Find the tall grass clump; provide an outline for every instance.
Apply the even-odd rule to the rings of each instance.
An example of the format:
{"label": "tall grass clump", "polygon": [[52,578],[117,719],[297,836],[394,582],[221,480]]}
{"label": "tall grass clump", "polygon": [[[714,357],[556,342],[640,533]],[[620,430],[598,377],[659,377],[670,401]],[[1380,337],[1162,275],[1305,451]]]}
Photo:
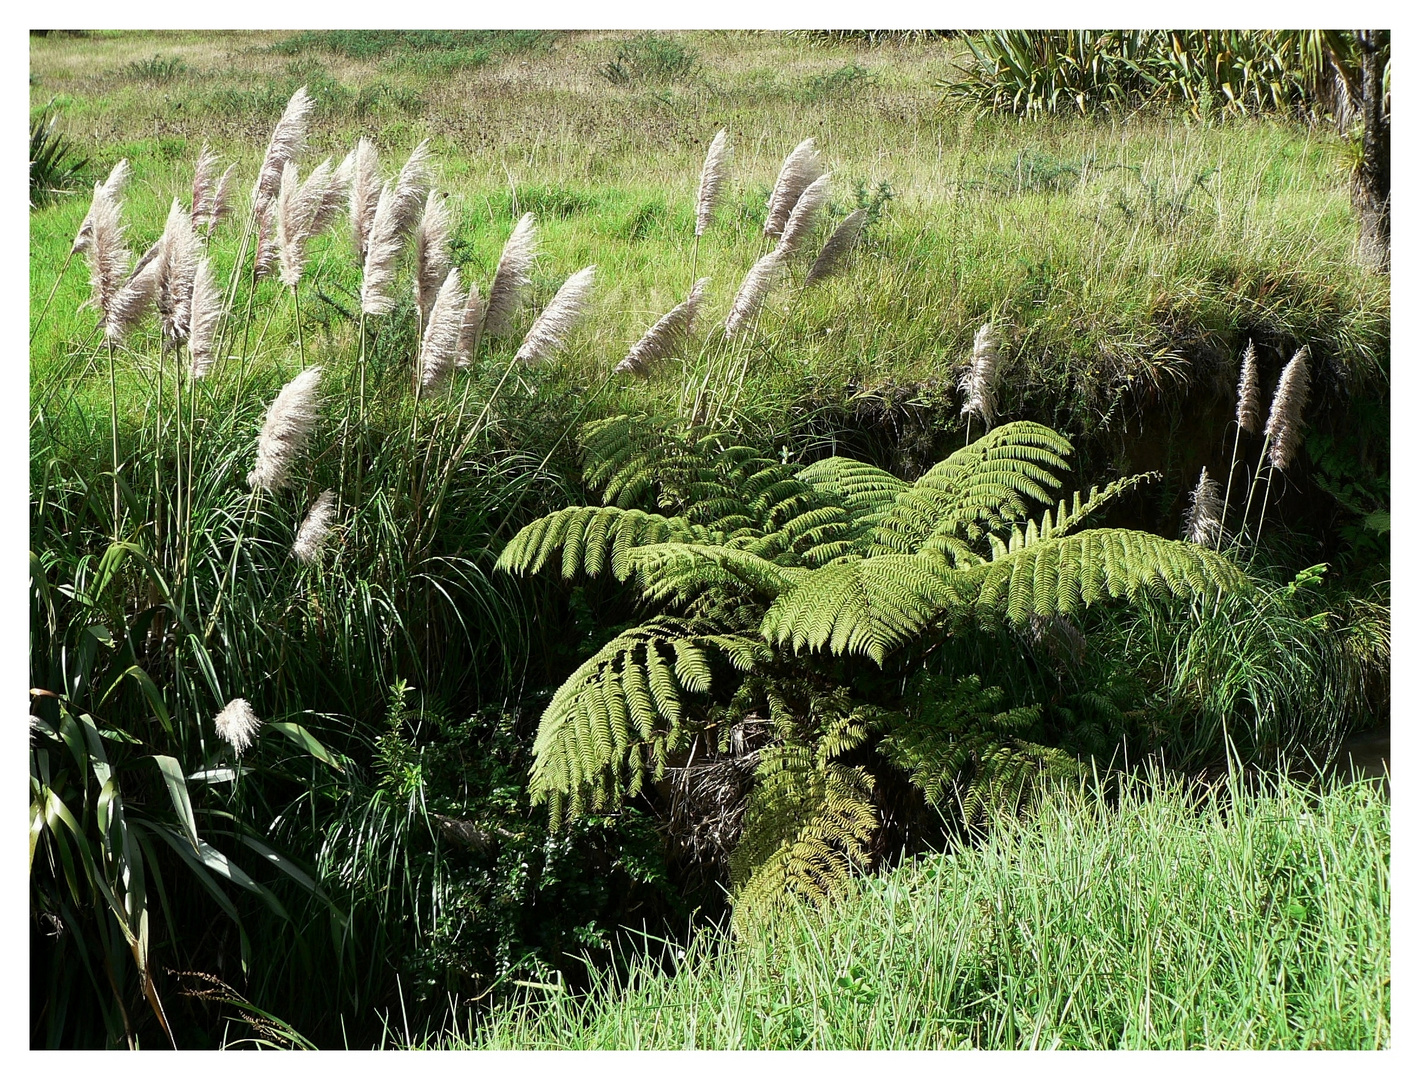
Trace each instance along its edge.
{"label": "tall grass clump", "polygon": [[551,987],[527,990],[520,1002],[469,1013],[463,1025],[432,1043],[442,1048],[515,1049],[1243,1049],[1382,1049],[1390,1045],[1389,802],[1374,782],[1315,790],[1281,778],[1249,785],[1237,779],[1205,789],[1157,773],[1119,782],[1112,798],[1065,786],[1048,793],[1031,819],[999,816],[975,843],[906,864],[827,910],[795,906],[738,940],[706,930],[684,951],[668,943],[621,978],[599,974],[586,995]]}

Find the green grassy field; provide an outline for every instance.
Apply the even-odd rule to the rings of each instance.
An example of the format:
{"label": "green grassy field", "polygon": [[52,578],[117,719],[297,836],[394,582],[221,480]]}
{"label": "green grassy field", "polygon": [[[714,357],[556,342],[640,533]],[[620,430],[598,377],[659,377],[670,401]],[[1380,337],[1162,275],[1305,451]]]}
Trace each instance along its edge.
{"label": "green grassy field", "polygon": [[585,997],[548,988],[524,991],[523,1002],[468,1016],[461,1029],[426,1044],[438,1048],[591,1050],[664,1049],[896,1050],[941,1049],[1380,1049],[1390,1040],[1389,802],[1374,781],[1317,792],[1284,782],[1247,795],[1225,783],[1211,794],[1157,781],[1128,787],[1114,806],[1065,790],[1048,798],[1034,821],[1001,820],[981,845],[915,862],[864,884],[858,894],[829,913],[798,909],[745,941],[705,932],[688,947],[658,946],[621,981],[601,977]]}
{"label": "green grassy field", "polygon": [[[1170,779],[1106,805],[1063,793],[976,843],[861,880],[852,902],[733,941],[708,929],[665,949],[621,932],[634,921],[673,933],[725,883],[668,855],[665,792],[559,832],[527,791],[539,715],[567,675],[645,609],[620,583],[521,579],[493,565],[520,527],[585,500],[580,425],[621,413],[686,421],[701,389],[732,436],[788,464],[848,453],[911,481],[966,441],[959,379],[983,322],[1002,334],[996,418],[1049,424],[1073,440],[1074,487],[1157,469],[1109,518],[1173,538],[1200,467],[1227,468],[1239,354],[1255,341],[1265,394],[1300,345],[1312,349],[1307,464],[1278,479],[1251,598],[1119,604],[1079,618],[1085,659],[1063,664],[1005,631],[960,636],[930,662],[954,677],[984,672],[1005,687],[1005,704],[1094,731],[1106,757],[1136,735],[1182,769],[1325,747],[1389,709],[1389,280],[1359,264],[1347,137],[1323,123],[1140,111],[1019,121],[942,99],[966,46],[930,36],[870,45],[774,32],[99,32],[30,37],[30,110],[51,107],[87,164],[53,203],[30,211],[30,677],[35,699],[31,897],[35,1046],[204,1045],[267,1040],[489,1047],[1369,1047],[1389,1044],[1388,800],[1364,784],[1315,794],[1291,783],[1199,801]],[[273,276],[253,284],[243,229],[272,127],[299,86],[316,100],[300,175],[371,138],[389,178],[423,139],[454,219],[452,262],[486,294],[514,223],[531,211],[540,241],[528,299],[506,338],[485,339],[443,395],[410,394],[420,326],[406,269],[391,313],[360,316],[362,276],[344,217],[312,241],[298,299]],[[160,236],[174,198],[186,205],[202,145],[237,167],[235,211],[201,248],[235,298],[210,374],[190,380],[152,317],[106,348],[82,255],[69,255],[95,183],[127,159],[122,219],[135,257]],[[743,276],[765,251],[764,206],[786,153],[812,135],[833,178],[813,240],[745,332],[721,331]],[[268,409],[290,379],[319,363],[321,396],[293,485],[259,493],[248,478]],[[643,378],[612,375],[632,344],[704,275],[710,284],[690,343]],[[597,266],[587,310],[561,349],[535,368],[516,363],[517,343],[570,274]],[[809,288],[803,279],[829,228],[858,208],[869,222],[839,275]],[[697,243],[695,198],[707,145],[724,128],[732,148],[724,197]],[[325,489],[340,505],[324,555],[307,565],[292,550],[304,516]],[[269,725],[239,764],[212,719],[241,696]],[[180,982],[191,971],[225,981],[222,995]],[[449,1016],[447,1001],[483,995],[487,1008]],[[137,970],[150,946],[156,989]]]}

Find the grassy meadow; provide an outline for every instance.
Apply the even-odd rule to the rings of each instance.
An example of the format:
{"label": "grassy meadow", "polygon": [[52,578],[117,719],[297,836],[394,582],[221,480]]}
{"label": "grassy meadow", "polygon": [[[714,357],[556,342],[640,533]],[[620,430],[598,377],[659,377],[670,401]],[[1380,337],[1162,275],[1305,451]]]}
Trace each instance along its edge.
{"label": "grassy meadow", "polygon": [[[1327,121],[1147,107],[1023,120],[943,96],[970,56],[961,37],[850,39],[774,32],[332,31],[97,31],[30,36],[30,97],[85,160],[30,217],[31,1042],[36,1047],[842,1048],[1368,1048],[1389,1046],[1389,789],[1315,776],[1351,733],[1389,723],[1389,278],[1361,264],[1351,190],[1354,140]],[[512,567],[509,543],[547,514],[605,501],[695,532],[698,554],[790,520],[812,539],[841,508],[774,506],[801,468],[840,454],[874,468],[874,492],[911,484],[983,432],[960,381],[989,322],[999,338],[993,433],[1024,422],[1019,485],[960,532],[972,542],[1077,487],[1107,489],[1072,519],[1135,529],[1090,611],[1017,604],[999,624],[924,616],[896,654],[811,656],[748,625],[733,558],[704,580],[597,574],[643,540],[592,528]],[[424,140],[457,283],[499,296],[511,234],[531,213],[538,247],[507,332],[486,331],[428,392],[420,381],[431,321],[403,254],[387,311],[373,311],[344,205],[308,242],[298,288],[253,273],[253,189],[282,111],[301,86],[313,99],[298,176],[370,139],[389,183]],[[106,337],[79,234],[95,188],[121,160],[124,273],[188,209],[203,145],[234,172],[232,212],[197,244],[223,301],[207,373],[149,317]],[[548,738],[538,732],[588,659],[612,648],[667,595],[699,637],[623,650],[617,686],[643,656],[655,706],[588,705],[601,754],[629,725],[669,724],[629,759],[669,764],[558,821],[543,803]],[[747,922],[735,846],[773,738],[827,770],[791,798],[832,808],[835,790],[875,823],[825,842],[831,902]],[[747,273],[774,245],[762,226],[787,153],[812,136],[830,181],[814,234],[743,327],[723,331]],[[1251,341],[1265,395],[1300,348],[1309,348],[1310,391],[1296,464],[1264,473],[1265,443],[1233,422],[1240,358]],[[965,702],[935,788],[891,724],[938,699]],[[1201,468],[1224,480],[1239,478],[1207,558],[1176,544]],[[696,329],[641,376],[615,367],[705,277]],[[572,274],[596,267],[584,305],[534,364],[518,360]],[[698,237],[697,194],[707,147],[723,128],[730,148],[718,205]],[[814,256],[837,223],[860,210],[863,230],[833,277],[805,284]],[[801,575],[799,535],[754,572]],[[1063,437],[1072,479],[1058,496],[1044,476]],[[1251,482],[1266,522],[1235,530]],[[228,709],[238,698],[262,721],[248,732]]]}

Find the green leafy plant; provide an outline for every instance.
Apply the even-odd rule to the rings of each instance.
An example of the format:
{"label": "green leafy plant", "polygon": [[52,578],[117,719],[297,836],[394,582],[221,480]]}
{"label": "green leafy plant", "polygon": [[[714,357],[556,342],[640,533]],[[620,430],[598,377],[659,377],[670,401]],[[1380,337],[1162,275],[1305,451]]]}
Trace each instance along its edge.
{"label": "green leafy plant", "polygon": [[188,65],[179,57],[164,57],[159,54],[148,58],[124,65],[123,72],[127,76],[148,82],[159,83],[170,82],[187,72]]}
{"label": "green leafy plant", "polygon": [[614,85],[627,85],[633,82],[668,83],[682,80],[690,76],[696,65],[697,53],[675,39],[650,32],[616,42],[614,57],[597,69],[602,78]]}
{"label": "green leafy plant", "polygon": [[[614,637],[563,683],[540,720],[531,779],[532,799],[549,804],[554,822],[615,808],[661,779],[697,737],[709,737],[720,753],[729,753],[732,729],[767,701],[775,734],[759,756],[735,873],[745,897],[784,895],[762,873],[805,895],[830,895],[863,858],[871,836],[870,777],[854,763],[877,731],[894,731],[892,721],[859,711],[866,700],[830,690],[865,692],[863,658],[893,678],[907,659],[945,638],[1076,614],[1104,599],[1213,594],[1245,587],[1244,575],[1228,560],[1203,547],[1120,529],[1080,529],[1092,514],[1148,477],[1130,477],[1030,516],[1030,504],[1053,504],[1071,444],[1049,428],[1023,421],[999,426],[909,483],[867,464],[835,456],[801,468],[762,455],[722,431],[665,432],[621,416],[588,427],[586,482],[602,491],[604,506],[569,507],[525,527],[500,555],[499,566],[519,574],[557,565],[568,579],[582,572],[634,581],[651,617]],[[897,754],[921,750],[909,772],[924,791],[957,784],[967,758],[983,763],[978,791],[1003,791],[1024,769],[996,759],[1057,756],[1021,738],[1026,714],[1014,714],[955,757],[899,735]],[[901,706],[918,723],[932,724],[921,695]],[[821,690],[788,691],[783,679],[813,677]],[[715,698],[731,702],[730,714],[710,719]],[[936,723],[944,739],[962,741],[949,723]]]}
{"label": "green leafy plant", "polygon": [[80,154],[73,140],[59,129],[59,116],[52,103],[45,106],[31,119],[29,153],[29,198],[31,208],[44,207],[77,190],[80,176],[88,164],[88,159]]}

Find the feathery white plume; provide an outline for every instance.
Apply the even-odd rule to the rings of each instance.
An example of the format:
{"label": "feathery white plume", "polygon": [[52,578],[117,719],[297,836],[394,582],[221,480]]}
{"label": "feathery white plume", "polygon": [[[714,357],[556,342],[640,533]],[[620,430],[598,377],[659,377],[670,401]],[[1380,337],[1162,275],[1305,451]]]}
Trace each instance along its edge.
{"label": "feathery white plume", "polygon": [[581,316],[591,289],[595,269],[595,265],[586,267],[569,277],[534,322],[524,339],[514,359],[530,366],[538,364],[563,345],[568,334]]}
{"label": "feathery white plume", "polygon": [[277,264],[278,249],[275,201],[267,203],[257,210],[258,232],[254,256],[254,276],[259,279],[268,277]]}
{"label": "feathery white plume", "polygon": [[448,274],[451,264],[448,245],[452,227],[452,219],[447,207],[447,198],[432,190],[428,195],[415,236],[416,300],[421,320],[427,321],[436,298]]}
{"label": "feathery white plume", "polygon": [[218,159],[205,142],[195,166],[191,212],[191,223],[195,231],[201,227],[209,237],[212,229],[228,216],[231,210],[231,185],[236,169],[236,164],[229,165],[219,178],[215,174]]}
{"label": "feathery white plume", "polygon": [[1301,443],[1302,413],[1307,403],[1309,388],[1309,373],[1308,369],[1309,347],[1304,345],[1294,355],[1282,372],[1273,399],[1265,431],[1269,445],[1268,456],[1271,467],[1285,470],[1292,460]]}
{"label": "feathery white plume", "polygon": [[764,227],[764,234],[777,236],[782,232],[793,209],[804,190],[823,173],[814,137],[810,137],[801,142],[785,159],[767,204],[768,213]]}
{"label": "feathery white plume", "polygon": [[860,208],[847,216],[834,231],[824,245],[804,281],[806,287],[825,279],[835,273],[846,255],[856,243],[861,233],[867,214],[867,208]]}
{"label": "feathery white plume", "polygon": [[1253,342],[1249,341],[1242,358],[1237,394],[1236,418],[1240,429],[1254,434],[1261,420],[1259,379]]}
{"label": "feathery white plume", "polygon": [[237,757],[241,756],[251,744],[263,721],[256,717],[249,703],[244,698],[237,698],[229,702],[217,715],[214,720],[214,725],[219,736],[231,745]]}
{"label": "feathery white plume", "polygon": [[480,341],[484,314],[484,306],[476,282],[471,281],[464,306],[457,350],[456,365],[464,368],[469,365]]}
{"label": "feathery white plume", "polygon": [[298,375],[284,386],[269,408],[259,437],[256,462],[247,479],[251,488],[272,491],[284,488],[290,481],[290,474],[305,445],[318,417],[318,399],[317,394],[321,368],[315,365]]}
{"label": "feathery white plume", "polygon": [[90,295],[82,306],[97,308],[107,322],[119,292],[123,286],[132,256],[124,241],[125,228],[121,220],[121,209],[117,200],[103,184],[96,184],[92,203],[81,232],[83,243],[82,250],[89,265],[90,277]]}
{"label": "feathery white plume", "polygon": [[291,161],[285,165],[277,203],[276,232],[282,283],[293,288],[299,283],[304,269],[306,244],[313,237],[328,228],[336,216],[344,199],[343,182],[327,158],[311,172],[304,183],[299,182],[297,166]]}
{"label": "feathery white plume", "polygon": [[524,292],[530,283],[529,272],[537,254],[537,237],[533,214],[529,211],[519,220],[505,245],[490,287],[484,315],[483,333],[493,336],[504,336],[511,332],[511,325],[521,306]]}
{"label": "feathery white plume", "polygon": [[994,324],[986,323],[978,330],[975,336],[972,356],[969,366],[960,378],[959,388],[966,398],[961,411],[962,416],[977,415],[988,427],[993,423],[996,404],[995,399],[995,384],[999,360],[997,336]]}
{"label": "feathery white plume", "polygon": [[1208,476],[1206,467],[1201,470],[1198,482],[1190,497],[1190,503],[1183,522],[1183,535],[1188,541],[1205,547],[1216,547],[1222,532],[1220,484]]}
{"label": "feathery white plume", "polygon": [[282,174],[286,163],[299,157],[306,145],[306,127],[315,104],[307,92],[307,87],[303,86],[295,90],[273,132],[253,192],[254,205],[258,213],[276,199],[280,189]]}
{"label": "feathery white plume", "polygon": [[777,247],[758,260],[747,273],[735,297],[724,325],[726,333],[733,334],[758,312],[767,294],[778,279],[784,268],[784,259]]}
{"label": "feathery white plume", "polygon": [[366,256],[369,232],[379,201],[381,189],[378,167],[378,155],[375,147],[368,139],[361,137],[356,146],[344,160],[339,169],[343,181],[349,185],[349,210],[352,238],[358,261],[363,267]]}
{"label": "feathery white plume", "polygon": [[433,301],[427,320],[419,357],[421,397],[442,390],[457,358],[465,297],[460,290],[460,274],[457,267],[453,267],[448,272]]}
{"label": "feathery white plume", "polygon": [[316,562],[328,537],[336,512],[336,496],[332,490],[327,489],[317,497],[300,526],[292,548],[292,555],[303,565]]}
{"label": "feathery white plume", "polygon": [[825,173],[806,187],[795,204],[776,247],[786,259],[796,254],[812,231],[817,213],[828,199],[828,184],[831,174]]}
{"label": "feathery white plume", "polygon": [[190,378],[199,379],[206,375],[212,364],[216,330],[222,310],[223,296],[215,281],[209,260],[204,257],[198,260],[194,278],[191,306],[191,316],[188,346],[191,355]]}
{"label": "feathery white plume", "polygon": [[362,286],[362,309],[366,314],[380,315],[390,310],[395,302],[391,290],[399,256],[415,225],[430,184],[427,138],[415,148],[393,185],[386,183],[382,188],[368,234]]}
{"label": "feathery white plume", "polygon": [[669,356],[681,345],[691,332],[696,314],[709,278],[702,278],[696,281],[687,299],[662,316],[632,348],[614,370],[613,374],[634,373],[644,375],[652,364]]}
{"label": "feathery white plume", "polygon": [[156,276],[156,288],[154,299],[164,336],[169,342],[180,343],[187,340],[190,324],[193,289],[200,244],[192,228],[190,215],[184,211],[179,201],[174,198],[164,231],[156,246],[156,257],[145,267],[147,254],[134,274],[135,278],[150,272]]}
{"label": "feathery white plume", "polygon": [[711,222],[725,177],[729,149],[726,129],[721,129],[713,139],[707,151],[702,170],[696,204],[696,219],[695,236],[699,237],[705,232]]}
{"label": "feathery white plume", "polygon": [[[117,207],[121,207],[119,199],[122,189],[128,178],[130,169],[126,158],[120,160],[113,168],[105,181],[95,186],[95,201],[101,192]],[[71,255],[87,251],[92,241],[94,208],[91,204],[90,210],[81,223],[71,249]]]}

